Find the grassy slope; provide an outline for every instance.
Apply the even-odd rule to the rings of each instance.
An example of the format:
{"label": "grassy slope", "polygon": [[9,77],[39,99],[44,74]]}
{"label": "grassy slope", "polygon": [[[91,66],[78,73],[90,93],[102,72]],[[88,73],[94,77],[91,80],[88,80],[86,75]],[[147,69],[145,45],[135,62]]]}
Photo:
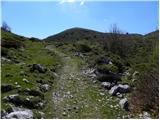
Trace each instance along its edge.
{"label": "grassy slope", "polygon": [[[89,65],[96,57],[106,55],[104,56],[108,56],[110,52],[106,52],[102,49],[104,48],[103,44],[94,42],[84,41],[80,41],[88,45],[92,48],[92,52],[86,54],[88,54],[85,60],[73,56],[74,51],[77,49],[76,45],[80,43],[76,42],[60,43],[63,45],[58,48],[54,47],[58,44],[52,42],[51,48],[45,48],[50,43],[45,43],[41,42],[31,41],[26,38],[20,37],[10,33],[2,31],[2,39],[17,40],[22,40],[25,45],[25,49],[9,49],[11,59],[17,58],[16,59],[26,64],[17,64],[13,63],[9,64],[5,63],[2,63],[2,83],[6,83],[13,84],[16,82],[22,86],[22,88],[36,88],[37,84],[36,80],[43,79],[41,80],[49,81],[49,80],[53,81],[53,87],[49,92],[45,93],[46,107],[42,111],[46,114],[46,118],[118,118],[116,117],[123,118],[124,115],[126,115],[126,119],[129,113],[121,110],[119,106],[116,107],[119,101],[119,99],[109,95],[100,87],[100,83],[94,84],[90,79],[85,76],[81,75],[80,69]],[[56,69],[56,72],[59,76],[57,78],[52,71],[45,73],[47,74],[31,73],[29,70],[28,64],[38,63],[42,64],[49,69]],[[63,110],[68,105],[72,107],[75,105],[79,108],[76,110],[71,110],[71,112],[67,112],[67,116],[62,116]],[[60,97],[56,99],[58,99],[59,103],[56,103],[53,99],[52,93],[60,91]],[[69,90],[73,96],[73,99],[64,98],[64,100],[60,101],[63,95],[67,93]],[[7,95],[16,93],[18,91],[14,90],[7,93],[2,93],[2,97]],[[26,77],[20,75],[21,70],[29,75]],[[113,55],[113,53],[109,56],[117,61],[117,55]],[[28,79],[31,83],[25,83],[21,80],[24,78]],[[2,108],[5,108],[6,104],[2,102]],[[101,96],[99,92],[105,93],[105,96]],[[13,75],[9,77],[6,77],[6,73],[7,74]],[[155,52],[155,59],[157,59],[157,55]],[[118,59],[122,62],[123,62],[123,59]],[[131,58],[132,62],[135,60]],[[60,65],[58,69],[55,68]],[[157,46],[155,50],[157,52]],[[96,56],[95,53],[99,53]],[[61,91],[61,86],[63,88]],[[113,105],[113,107],[110,106]]]}
{"label": "grassy slope", "polygon": [[[52,72],[48,71],[46,74],[38,73],[33,72],[32,74],[30,71],[30,67],[27,66],[36,63],[41,64],[48,69],[56,69],[56,65],[60,62],[54,53],[55,52],[50,53],[46,50],[44,49],[45,47],[43,43],[37,41],[33,42],[26,38],[24,41],[21,41],[25,44],[25,48],[19,49],[15,49],[11,48],[9,49],[9,53],[13,53],[6,56],[9,57],[11,59],[15,58],[19,61],[21,61],[21,62],[16,64],[14,63],[6,64],[8,63],[2,62],[2,72],[1,79],[2,79],[1,83],[4,84],[4,83],[11,84],[16,87],[15,82],[17,82],[21,87],[21,89],[27,89],[25,88],[36,89],[38,86],[36,80],[43,80],[47,82],[50,81],[48,80],[54,81],[54,76]],[[3,31],[2,32],[2,39],[6,39],[7,38],[10,40],[17,40],[17,37],[16,35]],[[16,94],[17,92],[16,88],[15,90],[6,93],[2,93],[2,98],[7,95],[12,94]],[[28,81],[29,79],[29,83],[25,83],[25,82],[21,80],[25,77]],[[6,104],[7,103],[2,102],[2,109],[5,108]],[[26,74],[28,75],[24,76],[19,73],[23,72]],[[18,40],[22,40],[18,37],[19,38]],[[9,75],[8,77],[5,75]]]}

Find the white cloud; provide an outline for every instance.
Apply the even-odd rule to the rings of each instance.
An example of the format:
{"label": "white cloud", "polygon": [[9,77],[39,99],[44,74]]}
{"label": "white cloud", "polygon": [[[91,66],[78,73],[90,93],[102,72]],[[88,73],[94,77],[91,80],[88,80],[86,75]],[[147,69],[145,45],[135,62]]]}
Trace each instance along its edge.
{"label": "white cloud", "polygon": [[80,5],[83,5],[84,4],[84,0],[82,0],[80,3]]}
{"label": "white cloud", "polygon": [[60,0],[59,4],[68,3],[80,2],[80,5],[84,5],[84,2],[86,1],[82,0]]}
{"label": "white cloud", "polygon": [[68,3],[74,3],[76,1],[74,0],[60,0],[59,4]]}
{"label": "white cloud", "polygon": [[61,4],[62,4],[66,1],[64,0],[62,0],[58,3]]}

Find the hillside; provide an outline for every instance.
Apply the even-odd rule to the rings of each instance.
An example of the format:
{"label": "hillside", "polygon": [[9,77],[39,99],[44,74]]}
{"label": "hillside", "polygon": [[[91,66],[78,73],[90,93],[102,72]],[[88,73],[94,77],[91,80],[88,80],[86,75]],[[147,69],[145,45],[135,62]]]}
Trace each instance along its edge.
{"label": "hillside", "polygon": [[104,40],[105,34],[103,33],[91,30],[82,28],[70,28],[72,29],[68,29],[55,35],[51,36],[48,37],[43,40],[50,41],[52,40],[57,41],[65,41],[63,42],[68,41],[72,41],[72,40],[76,41],[84,39],[89,40],[93,40],[93,41],[98,39],[100,40]]}
{"label": "hillside", "polygon": [[1,118],[5,119],[18,118],[20,119],[25,118],[41,118],[52,119],[61,118],[88,119],[93,118],[106,119],[143,118],[158,118],[159,102],[159,87],[158,72],[159,57],[158,53],[159,47],[158,45],[159,41],[158,39],[159,31],[155,31],[146,35],[134,34],[118,34],[116,38],[110,33],[103,33],[91,30],[80,28],[72,28],[52,36],[48,37],[42,41],[36,38],[29,38],[17,35],[11,32],[2,30],[1,47],[1,61],[2,65],[1,72]]}
{"label": "hillside", "polygon": [[[76,28],[72,28],[65,30],[64,31],[54,35],[52,35],[44,39],[46,41],[53,41],[60,42],[75,41],[84,40],[93,41],[97,41],[101,42],[102,41],[106,41],[110,35],[110,33],[105,33],[92,30],[88,29],[75,27]],[[136,37],[142,37],[142,35],[138,34],[123,34],[122,36],[128,37],[126,36],[132,36],[133,38]]]}

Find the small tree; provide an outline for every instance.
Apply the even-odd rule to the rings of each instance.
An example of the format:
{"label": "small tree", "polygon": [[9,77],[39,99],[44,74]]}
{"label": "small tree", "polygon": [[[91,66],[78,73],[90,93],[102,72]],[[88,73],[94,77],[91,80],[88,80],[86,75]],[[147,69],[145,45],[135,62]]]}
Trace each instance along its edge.
{"label": "small tree", "polygon": [[6,22],[3,22],[2,25],[2,29],[7,30],[5,31],[11,32],[11,29]]}
{"label": "small tree", "polygon": [[110,27],[110,31],[109,29],[111,39],[114,40],[119,40],[120,38],[121,33],[122,35],[122,31],[118,28],[117,24],[112,24]]}

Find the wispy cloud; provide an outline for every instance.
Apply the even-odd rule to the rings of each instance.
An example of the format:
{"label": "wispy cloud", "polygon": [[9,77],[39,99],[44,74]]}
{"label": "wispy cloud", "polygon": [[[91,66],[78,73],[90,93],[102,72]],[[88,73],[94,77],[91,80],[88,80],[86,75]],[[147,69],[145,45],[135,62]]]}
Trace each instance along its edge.
{"label": "wispy cloud", "polygon": [[61,4],[62,4],[66,1],[64,0],[62,0],[58,3]]}
{"label": "wispy cloud", "polygon": [[80,5],[84,5],[84,0],[82,0],[81,2],[80,0]]}
{"label": "wispy cloud", "polygon": [[82,0],[60,0],[59,3],[59,4],[70,3],[80,2],[80,5],[84,5],[84,2],[86,1]]}
{"label": "wispy cloud", "polygon": [[60,0],[59,4],[68,3],[72,3],[76,1],[74,0]]}

